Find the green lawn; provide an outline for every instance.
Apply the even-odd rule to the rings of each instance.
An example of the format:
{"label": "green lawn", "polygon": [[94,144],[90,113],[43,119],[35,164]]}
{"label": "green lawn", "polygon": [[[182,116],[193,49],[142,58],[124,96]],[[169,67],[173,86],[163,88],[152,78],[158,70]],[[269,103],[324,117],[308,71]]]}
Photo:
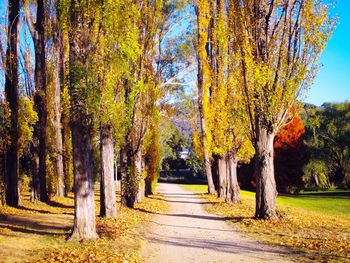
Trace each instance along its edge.
{"label": "green lawn", "polygon": [[[302,192],[301,194],[293,196],[294,195],[279,195],[277,199],[277,206],[285,208],[293,207],[294,208],[300,208],[308,211],[319,212],[323,214],[332,215],[340,215],[350,217],[350,191],[320,191],[318,192]],[[192,191],[196,193],[207,193],[207,185],[180,185],[186,189]],[[255,193],[253,192],[241,190],[241,199],[255,199]]]}

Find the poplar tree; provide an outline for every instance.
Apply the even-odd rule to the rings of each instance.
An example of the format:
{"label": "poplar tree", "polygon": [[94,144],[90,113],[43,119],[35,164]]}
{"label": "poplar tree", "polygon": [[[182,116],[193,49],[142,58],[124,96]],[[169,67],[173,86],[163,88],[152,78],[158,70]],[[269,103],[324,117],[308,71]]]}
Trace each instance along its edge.
{"label": "poplar tree", "polygon": [[273,143],[275,135],[287,117],[289,109],[293,106],[298,96],[310,83],[315,75],[317,67],[317,60],[331,34],[334,25],[328,14],[328,6],[321,1],[309,0],[295,1],[287,0],[283,2],[255,0],[243,1],[234,0],[230,2],[234,13],[232,18],[235,22],[233,33],[239,56],[240,74],[240,79],[243,89],[244,102],[249,118],[253,143],[256,151],[255,160],[256,194],[256,208],[255,217],[265,219],[276,217],[276,199],[277,193],[274,173],[273,150]]}
{"label": "poplar tree", "polygon": [[18,188],[18,183],[19,165],[18,161],[19,155],[19,145],[18,141],[19,137],[18,121],[19,103],[18,80],[18,48],[19,14],[20,10],[19,1],[15,0],[8,2],[8,21],[7,44],[6,56],[2,53],[2,59],[5,60],[5,97],[11,112],[9,130],[10,141],[5,153],[5,186],[6,204],[11,206],[18,207],[20,200]]}
{"label": "poplar tree", "polygon": [[[47,148],[46,143],[47,113],[46,90],[46,67],[45,34],[46,19],[45,16],[46,11],[45,6],[45,2],[42,0],[36,0],[36,19],[35,24],[32,20],[29,10],[29,5],[27,1],[24,1],[26,5],[24,9],[25,12],[29,30],[34,42],[35,62],[34,83],[35,81],[34,105],[38,115],[38,121],[36,125],[34,134],[35,134],[36,139],[34,155],[34,165],[39,166],[34,169],[38,172],[38,179],[40,188],[39,191],[39,196],[41,201],[47,201],[48,199],[46,180],[46,162]],[[36,187],[36,182],[34,182],[34,187]]]}

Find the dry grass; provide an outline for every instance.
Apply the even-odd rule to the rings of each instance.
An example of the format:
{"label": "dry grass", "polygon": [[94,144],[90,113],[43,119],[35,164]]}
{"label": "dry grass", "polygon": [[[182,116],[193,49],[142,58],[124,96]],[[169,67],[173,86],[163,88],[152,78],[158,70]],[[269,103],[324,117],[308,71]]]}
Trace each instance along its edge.
{"label": "dry grass", "polygon": [[[105,219],[98,217],[96,222],[97,230],[100,238],[96,240],[83,242],[68,242],[66,241],[73,222],[74,204],[74,200],[72,195],[65,198],[53,198],[49,204],[38,202],[34,204],[28,201],[28,196],[24,196],[23,206],[18,209],[7,207],[0,207],[0,262],[108,262],[139,262],[140,258],[137,252],[139,250],[141,242],[137,234],[139,226],[149,221],[151,213],[166,211],[169,207],[160,195],[155,195],[155,198],[146,198],[140,203],[136,205],[136,209],[121,208],[118,203],[118,215],[116,219]],[[96,209],[98,212],[99,202],[99,197],[97,191],[96,200]]]}

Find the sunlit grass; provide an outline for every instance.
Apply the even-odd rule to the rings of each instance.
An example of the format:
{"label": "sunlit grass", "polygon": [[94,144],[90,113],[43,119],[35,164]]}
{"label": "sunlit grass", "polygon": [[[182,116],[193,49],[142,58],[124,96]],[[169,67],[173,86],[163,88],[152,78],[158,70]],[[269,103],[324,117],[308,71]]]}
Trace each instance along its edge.
{"label": "sunlit grass", "polygon": [[[339,215],[347,217],[350,217],[350,191],[320,191],[318,192],[303,192],[298,195],[286,195],[280,194],[277,198],[277,206],[283,208],[287,209],[292,207],[294,208],[303,209],[307,211],[318,212],[328,215]],[[207,185],[183,185],[183,188],[192,191],[196,193],[207,193]],[[242,199],[255,199],[255,193],[253,192],[241,190],[240,193]]]}

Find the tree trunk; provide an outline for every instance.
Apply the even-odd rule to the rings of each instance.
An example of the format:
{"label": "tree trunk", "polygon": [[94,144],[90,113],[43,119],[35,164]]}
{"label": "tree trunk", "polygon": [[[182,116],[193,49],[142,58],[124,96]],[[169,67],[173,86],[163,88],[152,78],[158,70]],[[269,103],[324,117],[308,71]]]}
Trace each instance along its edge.
{"label": "tree trunk", "polygon": [[207,140],[207,133],[205,120],[204,107],[204,102],[205,96],[208,96],[204,90],[204,65],[207,58],[205,54],[206,46],[208,41],[207,37],[208,31],[207,33],[207,28],[203,27],[202,23],[200,21],[202,17],[206,15],[201,12],[200,8],[197,8],[197,14],[198,36],[198,71],[197,75],[198,85],[198,106],[200,122],[201,136],[201,141],[203,149],[204,154],[203,159],[204,157],[204,168],[205,174],[207,178],[208,184],[208,193],[213,194],[215,193],[215,187],[213,181],[212,174],[210,157],[208,149]]}
{"label": "tree trunk", "polygon": [[18,140],[19,136],[18,131],[18,107],[19,102],[18,87],[18,53],[17,46],[18,42],[19,12],[19,1],[15,0],[10,0],[8,4],[8,35],[6,57],[5,91],[6,99],[9,104],[11,112],[11,124],[9,133],[10,135],[10,143],[6,151],[5,179],[6,187],[6,204],[15,207],[19,207],[18,176],[19,171],[18,152]]}
{"label": "tree trunk", "polygon": [[144,192],[145,192],[144,188],[144,184],[143,179],[141,176],[142,172],[142,156],[141,149],[139,149],[139,150],[135,156],[134,158],[135,162],[135,166],[138,179],[139,177],[138,187],[138,191],[136,195],[136,202],[141,202],[141,201],[144,196]]}
{"label": "tree trunk", "polygon": [[27,17],[31,34],[34,42],[35,58],[35,65],[34,80],[35,84],[34,107],[38,115],[38,121],[35,126],[34,133],[37,137],[39,143],[38,146],[38,151],[39,161],[38,174],[40,186],[40,201],[48,201],[48,196],[46,186],[46,128],[47,118],[46,95],[46,67],[45,44],[45,15],[44,0],[37,0],[37,8],[36,23],[34,24],[31,20],[29,14]]}
{"label": "tree trunk", "polygon": [[74,192],[75,196],[74,203],[75,210],[74,219],[74,226],[71,238],[73,240],[93,239],[98,237],[96,232],[95,221],[94,187],[94,183],[92,161],[92,142],[91,135],[83,125],[76,121],[73,121],[71,125],[72,129],[73,158],[74,178]]}
{"label": "tree trunk", "polygon": [[139,180],[140,182],[140,175],[138,174],[135,160],[135,156],[133,153],[130,143],[126,142],[120,153],[121,173],[121,181],[122,205],[126,206],[130,208],[134,208],[136,200],[140,185]]}
{"label": "tree trunk", "polygon": [[227,189],[226,193],[227,193],[225,201],[228,203],[239,203],[240,199],[240,188],[238,183],[237,174],[237,166],[238,162],[237,157],[234,152],[230,154],[228,154],[227,159],[227,176],[228,180],[227,185]]}
{"label": "tree trunk", "polygon": [[32,174],[31,193],[31,202],[35,202],[40,199],[39,198],[40,189],[38,173],[39,161],[39,157],[37,151],[38,147],[38,143],[37,139],[33,138],[32,144],[31,147],[31,153],[32,157],[31,161],[32,165]]}
{"label": "tree trunk", "polygon": [[55,151],[56,155],[55,164],[56,173],[58,177],[57,184],[57,190],[56,195],[62,198],[65,194],[64,172],[63,161],[63,146],[61,118],[61,101],[60,97],[61,97],[60,69],[61,67],[59,47],[59,41],[57,41],[55,45],[56,45],[54,74],[55,78],[54,103],[54,112],[55,120],[54,118],[55,140]]}
{"label": "tree trunk", "polygon": [[73,232],[71,238],[74,240],[93,239],[98,237],[96,232],[95,213],[94,188],[93,162],[92,151],[92,140],[93,118],[87,104],[87,96],[93,96],[89,91],[86,81],[88,73],[87,61],[86,38],[82,16],[81,6],[79,5],[79,1],[70,1],[70,20],[72,31],[70,35],[69,69],[70,81],[69,91],[70,99],[70,123],[72,136],[73,156],[74,190],[75,197],[74,202],[75,211]]}
{"label": "tree trunk", "polygon": [[256,136],[257,140],[256,149],[255,171],[256,181],[256,208],[255,217],[261,219],[268,219],[276,217],[276,201],[277,193],[275,180],[274,173],[273,150],[274,133],[269,129],[265,127],[259,122],[256,127],[257,132]]}
{"label": "tree trunk", "polygon": [[227,171],[226,160],[226,156],[219,156],[218,159],[218,168],[219,182],[218,197],[225,198],[226,198],[227,191],[226,193],[227,188]]}
{"label": "tree trunk", "polygon": [[153,194],[152,187],[152,181],[148,178],[146,178],[145,181],[145,196],[148,197],[148,196]]}
{"label": "tree trunk", "polygon": [[100,134],[100,143],[101,165],[101,191],[100,212],[100,216],[108,218],[115,218],[117,214],[116,207],[116,196],[114,176],[114,144],[112,136],[110,127],[101,127]]}

